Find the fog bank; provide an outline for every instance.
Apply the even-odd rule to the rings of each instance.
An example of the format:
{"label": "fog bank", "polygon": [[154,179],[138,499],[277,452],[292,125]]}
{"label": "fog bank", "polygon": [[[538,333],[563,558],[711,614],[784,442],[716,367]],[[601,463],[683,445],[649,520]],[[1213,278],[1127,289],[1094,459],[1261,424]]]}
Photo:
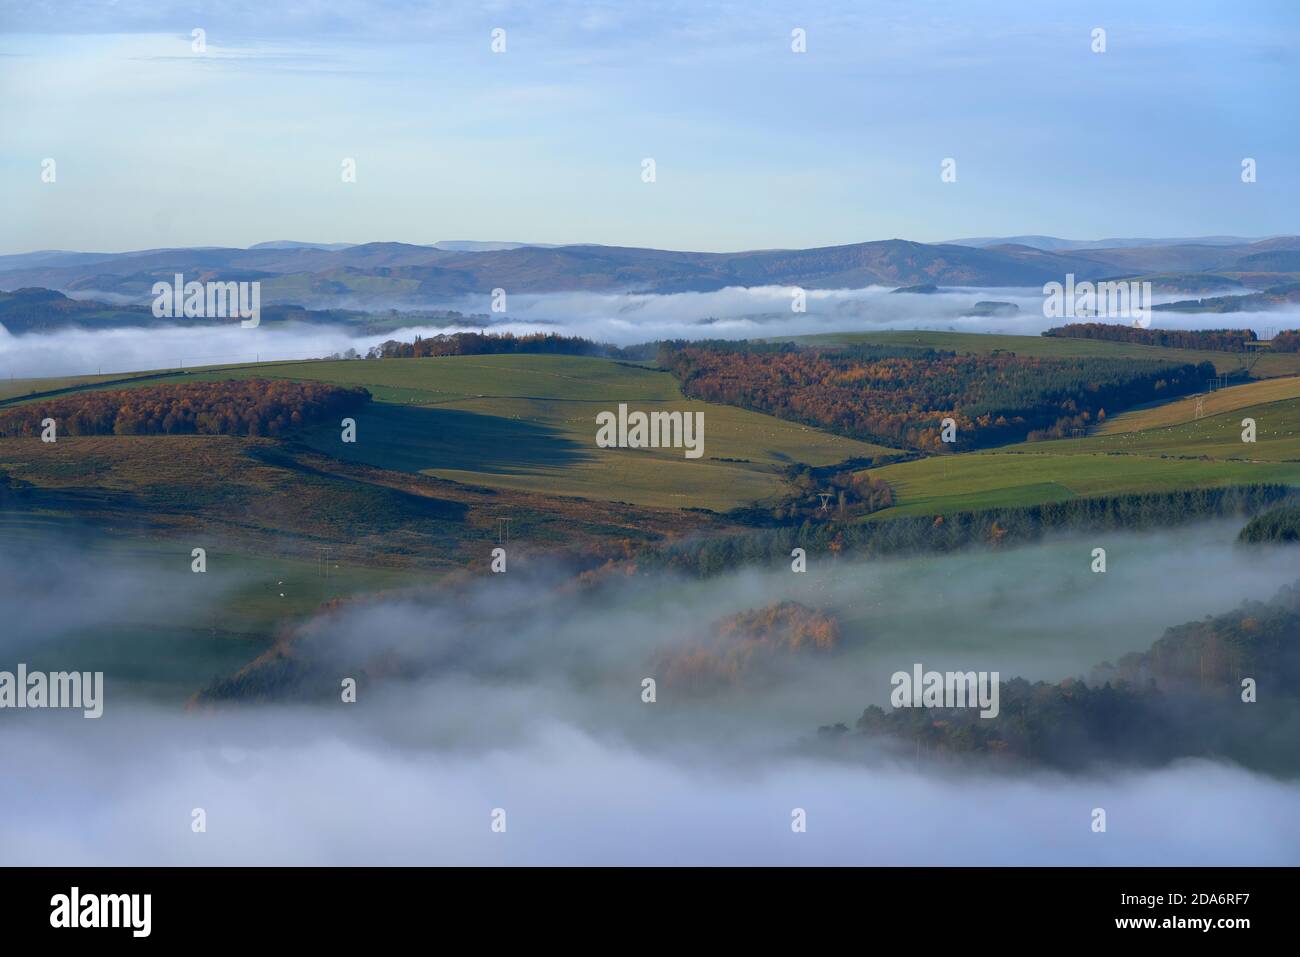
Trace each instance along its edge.
{"label": "fog bank", "polygon": [[[819,724],[854,720],[865,705],[887,700],[890,671],[917,661],[936,669],[971,668],[1055,681],[1151,643],[1168,627],[1268,596],[1295,576],[1285,554],[1232,547],[1237,522],[1224,521],[1150,534],[1069,535],[1024,548],[876,561],[812,560],[808,574],[748,569],[702,581],[648,575],[586,593],[557,590],[558,571],[513,571],[455,591],[359,603],[313,620],[300,650],[321,666],[328,689],[315,703],[241,704],[199,713],[149,704],[110,670],[103,718],[53,711],[0,711],[0,864],[1295,864],[1300,862],[1300,785],[1201,760],[1155,770],[1100,770],[1068,776],[1026,771],[997,773],[977,763],[963,772],[930,760],[820,758],[807,745]],[[16,627],[0,634],[0,667],[91,624],[167,623],[185,614],[149,565],[119,553],[109,567],[52,542],[0,548],[0,613]],[[828,655],[791,658],[765,679],[695,697],[663,683],[653,705],[640,700],[641,679],[655,673],[655,654],[685,645],[723,616],[786,599],[829,610],[841,618],[841,644]],[[1110,572],[1095,576],[1087,569],[1095,543],[1108,549]],[[358,677],[357,703],[343,704],[337,690],[343,676]],[[240,578],[235,572],[202,600],[211,605]],[[1096,807],[1107,810],[1106,834],[1089,829]],[[206,811],[207,833],[191,831],[192,809]],[[791,812],[807,812],[807,833],[791,832]],[[83,600],[61,613],[57,599],[75,590]],[[71,651],[48,667],[86,667]],[[506,833],[489,828],[496,808],[506,810]]]}
{"label": "fog bank", "polygon": [[[493,331],[521,333],[551,331],[621,345],[676,338],[761,338],[823,333],[920,329],[959,332],[1035,335],[1064,321],[1043,318],[1043,293],[1037,288],[958,289],[932,294],[895,294],[886,286],[849,290],[806,290],[806,312],[792,312],[792,287],[729,287],[710,293],[646,294],[566,293],[508,296],[508,312],[492,314],[488,295],[420,303],[419,308],[456,310],[469,315],[490,315]],[[216,323],[209,325],[101,330],[73,329],[15,336],[0,328],[0,376],[19,378],[118,372],[203,365],[317,358],[354,349],[361,353],[387,339],[408,340],[456,331],[482,331],[478,323],[443,327],[412,326],[379,335],[360,335],[340,325],[263,325],[254,329]],[[1158,328],[1181,329],[1253,327],[1259,333],[1300,326],[1300,311],[1293,309],[1262,313],[1202,314],[1157,313],[1152,324]],[[969,315],[976,301],[1002,301],[1017,305],[1020,312],[1004,318]],[[1154,296],[1156,303],[1187,297]]]}

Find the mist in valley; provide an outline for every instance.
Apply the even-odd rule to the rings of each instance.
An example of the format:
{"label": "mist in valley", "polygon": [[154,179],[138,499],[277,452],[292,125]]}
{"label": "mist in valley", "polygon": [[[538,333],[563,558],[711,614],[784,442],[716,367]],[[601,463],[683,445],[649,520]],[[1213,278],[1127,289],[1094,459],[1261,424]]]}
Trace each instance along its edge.
{"label": "mist in valley", "polygon": [[[1300,784],[1198,759],[1153,770],[1107,768],[1071,775],[901,759],[884,749],[864,760],[826,757],[809,745],[821,724],[854,721],[867,704],[888,704],[890,674],[918,662],[937,670],[974,669],[1055,681],[1152,644],[1166,628],[1268,597],[1296,576],[1283,552],[1235,547],[1236,522],[1224,521],[1150,534],[1065,535],[1022,548],[866,561],[812,556],[808,573],[750,568],[702,581],[655,573],[574,589],[568,570],[536,559],[453,589],[400,593],[348,604],[299,625],[294,653],[314,663],[307,693],[189,710],[151,698],[109,668],[103,718],[50,710],[0,711],[0,864],[336,863],[1245,864],[1293,864],[1300,860]],[[219,610],[248,585],[239,572],[208,579],[118,554],[107,565],[63,542],[0,543],[0,671],[42,647],[65,649],[47,668],[89,669],[71,636],[107,625],[133,626]],[[689,647],[720,618],[784,600],[826,610],[841,622],[839,644],[828,652],[789,655],[763,674],[703,694],[660,681],[655,703],[642,702],[642,679],[655,676],[664,655]],[[357,703],[340,702],[339,681],[357,677]],[[1107,573],[1089,571],[1091,548],[1108,551]],[[1108,811],[1107,833],[1089,829],[1095,807]],[[207,812],[207,833],[190,831],[192,808]],[[807,811],[807,834],[790,831],[794,808]],[[506,811],[506,833],[489,829],[495,808]],[[211,674],[195,669],[195,688]]]}
{"label": "mist in valley", "polygon": [[[896,294],[887,287],[841,290],[806,290],[806,312],[792,311],[793,286],[731,287],[708,293],[647,294],[574,292],[508,296],[506,313],[492,313],[488,294],[452,300],[390,303],[330,301],[333,308],[454,310],[475,318],[460,325],[413,325],[380,334],[361,334],[343,325],[267,324],[249,330],[227,323],[94,330],[74,328],[15,336],[0,327],[0,376],[16,378],[111,373],[190,366],[320,358],[355,350],[360,354],[390,338],[405,341],[452,332],[485,330],[516,333],[555,332],[623,346],[663,339],[744,339],[844,332],[923,330],[1033,335],[1065,321],[1044,319],[1041,288],[948,289],[932,294]],[[1169,329],[1253,328],[1261,334],[1300,326],[1300,310],[1287,309],[1267,312],[1222,314],[1157,314],[1152,325]],[[1019,312],[1005,317],[970,315],[977,301],[1002,301],[1018,306]],[[1157,303],[1187,296],[1155,295]]]}

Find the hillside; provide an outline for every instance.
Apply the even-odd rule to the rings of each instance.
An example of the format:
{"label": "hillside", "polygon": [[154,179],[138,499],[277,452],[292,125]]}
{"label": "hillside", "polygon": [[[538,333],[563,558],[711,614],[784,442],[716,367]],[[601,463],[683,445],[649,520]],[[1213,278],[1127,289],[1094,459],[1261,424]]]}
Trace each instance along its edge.
{"label": "hillside", "polygon": [[1300,398],[1300,375],[1244,383],[1197,396],[1193,396],[1146,408],[1135,409],[1112,416],[1094,430],[1095,434],[1107,435],[1124,432],[1134,432],[1191,422],[1198,418],[1286,399]]}
{"label": "hillside", "polygon": [[[659,362],[676,376],[686,396],[748,408],[853,437],[935,452],[951,453],[1027,438],[1069,435],[1115,410],[1171,396],[1201,391],[1215,378],[1211,363],[1165,362],[1127,358],[1019,356],[1011,353],[972,355],[894,346],[805,347],[743,342],[672,343],[661,346]],[[953,434],[943,435],[946,421]]]}
{"label": "hillside", "polygon": [[[1242,375],[1245,371],[1245,363],[1240,356],[1219,351],[1160,347],[1141,344],[1058,337],[906,330],[853,333],[838,333],[772,338],[766,341],[789,341],[799,344],[833,346],[867,345],[920,347],[974,355],[988,355],[1005,352],[1020,356],[1067,357],[1125,357],[1196,363],[1210,361],[1219,375]],[[1300,374],[1300,354],[1267,351],[1250,365],[1250,376],[1259,379]]]}
{"label": "hillside", "polygon": [[[1294,397],[1297,378],[1258,382],[1205,396],[1202,420],[1194,421],[1195,396],[1107,419],[1096,435],[888,463],[901,452],[741,408],[685,399],[670,374],[641,365],[587,357],[502,355],[434,358],[268,363],[140,377],[135,386],[262,377],[366,388],[374,400],[358,418],[358,442],[344,445],[331,423],[301,431],[295,440],[318,453],[356,466],[467,483],[473,487],[664,508],[730,509],[755,503],[797,514],[789,496],[797,493],[787,474],[794,464],[823,467],[850,460],[874,465],[866,474],[892,488],[893,505],[875,513],[873,519],[984,507],[1028,505],[1092,495],[1122,494],[1264,482],[1296,483],[1300,475],[1300,397]],[[596,448],[594,415],[621,402],[639,408],[705,412],[705,454],[690,461],[677,449]],[[887,333],[868,337],[875,341],[960,347],[971,354],[988,354],[1010,345],[1017,354],[1052,355],[1060,351],[1109,356],[1236,358],[1226,354],[1081,340],[926,333]],[[50,387],[81,389],[132,388],[132,381],[115,377],[107,382],[54,380]],[[1259,441],[1251,447],[1240,443],[1240,419],[1253,411],[1260,421]],[[14,389],[18,403],[39,380]],[[13,474],[44,482],[38,472]],[[27,456],[19,457],[26,469],[36,468]]]}
{"label": "hillside", "polygon": [[[0,291],[0,326],[13,335],[51,332],[71,327],[90,329],[184,325],[207,325],[224,322],[234,324],[241,320],[236,316],[225,319],[175,317],[155,318],[150,305],[116,305],[93,298],[73,298],[54,290],[42,288],[25,288],[7,292]],[[467,315],[451,310],[417,310],[398,313],[392,310],[373,312],[327,308],[307,309],[295,304],[271,304],[260,310],[260,322],[270,326],[280,323],[345,324],[360,334],[378,333],[410,325],[445,326],[487,326],[493,321],[488,314]],[[125,294],[137,295],[139,291],[132,285]],[[95,286],[96,292],[102,295],[106,290]],[[0,282],[7,275],[0,272]]]}
{"label": "hillside", "polygon": [[9,536],[17,527],[68,526],[154,540],[180,540],[176,555],[187,555],[191,543],[222,545],[234,552],[313,559],[325,548],[341,562],[389,568],[452,569],[485,562],[502,520],[510,519],[511,538],[525,548],[565,547],[591,558],[622,553],[622,543],[647,543],[707,527],[712,521],[705,515],[470,486],[406,472],[339,461],[305,448],[268,439],[193,435],[67,437],[48,445],[35,438],[0,438],[0,517]]}
{"label": "hillside", "polygon": [[[1187,313],[1225,313],[1266,311],[1300,303],[1300,282],[1290,282],[1266,288],[1262,291],[1245,294],[1210,297],[1193,300],[1184,300],[1153,305],[1152,310]],[[1300,252],[1287,254],[1297,258],[1293,269],[1300,269]],[[1273,257],[1279,254],[1268,254]]]}
{"label": "hillside", "polygon": [[[871,517],[934,514],[977,508],[1002,507],[1071,500],[1078,497],[1167,491],[1258,483],[1280,483],[1300,487],[1300,397],[1240,407],[1219,414],[1150,429],[1006,446],[996,451],[936,457],[873,468],[868,474],[892,485],[896,505]],[[1258,432],[1255,444],[1241,442],[1242,418],[1256,418]]]}
{"label": "hillside", "polygon": [[846,288],[879,285],[904,286],[934,284],[977,287],[1035,287],[1073,273],[1079,280],[1161,273],[1211,273],[1217,282],[1267,274],[1279,282],[1299,268],[1300,238],[1286,237],[1256,243],[1151,245],[1113,248],[1047,249],[1007,242],[982,246],[922,243],[893,239],[797,250],[760,250],[719,253],[592,245],[450,248],[381,242],[334,248],[293,244],[264,244],[248,249],[221,248],[153,250],[118,254],[51,253],[0,258],[0,286],[9,289],[37,287],[88,294],[110,293],[146,303],[152,283],[183,272],[189,279],[256,280],[263,284],[263,302],[329,307],[342,295],[356,301],[417,303],[486,293],[497,287],[516,293],[571,291],[679,292],[716,290],[730,286],[797,285],[809,288]]}
{"label": "hillside", "polygon": [[[653,507],[726,509],[783,494],[782,470],[793,462],[824,466],[849,459],[888,459],[898,451],[740,409],[686,400],[669,374],[637,365],[587,357],[532,355],[498,355],[254,364],[115,383],[114,389],[261,377],[367,388],[376,400],[358,419],[358,441],[344,445],[334,425],[303,431],[300,439],[314,449],[350,462],[449,479],[492,488],[624,502]],[[595,414],[615,408],[621,401],[642,409],[705,413],[704,457],[687,460],[680,449],[597,448]]]}
{"label": "hillside", "polygon": [[[1300,585],[1291,585],[1267,601],[1248,601],[1232,611],[1170,628],[1147,650],[1098,665],[1089,676],[1052,683],[1012,678],[1000,681],[1000,721],[984,721],[976,708],[899,709],[866,708],[852,732],[845,724],[821,727],[821,745],[843,749],[870,739],[895,742],[902,754],[934,760],[977,756],[984,760],[1022,762],[1074,773],[1096,765],[1157,765],[1191,757],[1225,759],[1290,777],[1300,773],[1300,754],[1294,747],[1293,730],[1300,708],[1294,689],[1300,676],[1300,648],[1294,639],[1300,626]],[[1243,706],[1243,679],[1265,676],[1274,694],[1268,707]]]}
{"label": "hillside", "polygon": [[73,299],[53,290],[41,288],[20,288],[10,292],[0,291],[0,325],[13,334],[51,331],[71,326],[98,326],[111,324],[135,326],[153,325],[157,322],[148,307],[141,305],[112,306],[102,302]]}

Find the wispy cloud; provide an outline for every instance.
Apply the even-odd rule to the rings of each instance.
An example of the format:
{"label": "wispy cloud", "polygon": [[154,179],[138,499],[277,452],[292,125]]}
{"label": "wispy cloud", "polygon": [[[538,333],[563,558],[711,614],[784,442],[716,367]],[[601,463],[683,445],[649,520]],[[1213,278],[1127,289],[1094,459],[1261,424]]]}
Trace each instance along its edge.
{"label": "wispy cloud", "polygon": [[[1287,213],[1300,204],[1300,133],[1278,120],[1267,91],[1294,86],[1297,67],[1285,54],[1300,36],[1300,14],[1291,3],[1261,4],[1245,19],[1212,5],[1099,3],[1053,7],[1014,0],[978,7],[946,0],[921,6],[833,3],[800,10],[781,3],[556,3],[237,3],[7,3],[0,21],[0,82],[6,91],[9,150],[0,159],[0,202],[22,228],[0,236],[0,253],[40,247],[117,249],[165,245],[248,245],[285,232],[285,219],[306,239],[336,238],[342,221],[354,240],[427,241],[428,232],[486,240],[527,234],[540,240],[705,249],[814,246],[895,236],[931,241],[964,234],[1275,234],[1295,231]],[[210,120],[179,149],[166,128],[198,115]],[[65,174],[52,190],[35,167],[46,156],[61,160]],[[359,160],[356,188],[344,188],[335,172],[343,156]],[[1242,156],[1259,160],[1259,180],[1246,189],[1237,175]],[[206,213],[177,221],[171,211],[182,194]],[[1097,25],[1109,31],[1107,53],[1091,54],[1088,36]],[[938,164],[949,156],[959,163],[956,183],[941,184]],[[207,54],[190,54],[190,30],[206,29]],[[499,26],[507,33],[507,53],[492,53],[490,32]],[[641,183],[640,162],[658,161],[658,182]],[[807,30],[808,53],[791,52],[790,32]]]}

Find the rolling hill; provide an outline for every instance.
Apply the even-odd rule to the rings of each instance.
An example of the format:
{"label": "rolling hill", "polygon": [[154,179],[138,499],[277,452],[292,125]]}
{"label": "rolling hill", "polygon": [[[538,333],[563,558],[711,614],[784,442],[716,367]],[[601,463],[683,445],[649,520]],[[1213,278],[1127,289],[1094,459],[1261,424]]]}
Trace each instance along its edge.
{"label": "rolling hill", "polygon": [[[300,437],[308,447],[346,462],[448,479],[494,489],[629,503],[644,507],[727,509],[779,495],[783,491],[782,468],[791,464],[828,465],[850,459],[889,459],[899,451],[741,409],[686,400],[669,374],[639,365],[585,357],[532,355],[498,355],[253,364],[85,386],[100,389],[257,377],[366,386],[377,400],[358,419],[358,442],[344,445],[335,426],[308,430]],[[596,412],[616,408],[621,401],[636,409],[704,412],[704,457],[688,461],[680,449],[602,449],[595,446]]]}
{"label": "rolling hill", "polygon": [[1135,409],[1113,416],[1095,430],[1096,434],[1106,435],[1125,432],[1136,432],[1182,424],[1203,417],[1287,399],[1300,398],[1300,377],[1293,376],[1251,382],[1218,390],[1207,395],[1194,396],[1147,408]]}
{"label": "rolling hill", "polygon": [[[1079,497],[1167,491],[1260,483],[1276,483],[1300,486],[1300,397],[1238,406],[1239,397],[1223,400],[1232,410],[1201,418],[1133,431],[1006,446],[995,451],[932,457],[870,469],[871,476],[889,482],[895,493],[895,507],[872,515],[872,520],[900,515],[926,515],[975,509],[1040,504]],[[1194,407],[1194,398],[1132,414],[1129,425],[1158,422],[1172,408],[1177,416]],[[1243,443],[1241,421],[1248,416],[1257,420],[1257,442]],[[1290,392],[1295,387],[1292,379],[1284,384],[1262,383],[1245,387]],[[1272,393],[1254,392],[1256,400]]]}
{"label": "rolling hill", "polygon": [[[910,330],[861,333],[835,333],[773,338],[766,341],[791,341],[798,344],[835,346],[859,344],[893,346],[915,346],[979,355],[1007,352],[1023,356],[1114,357],[1143,358],[1195,363],[1210,361],[1220,375],[1238,375],[1244,372],[1244,363],[1238,354],[1076,338]],[[1300,374],[1300,354],[1264,352],[1250,368],[1251,377],[1260,379]]]}
{"label": "rolling hill", "polygon": [[384,303],[446,299],[503,288],[515,293],[586,291],[666,293],[715,290],[730,286],[789,285],[817,288],[934,284],[975,287],[1039,286],[1072,273],[1080,280],[1158,273],[1283,274],[1299,269],[1300,237],[1282,237],[1254,243],[1189,243],[1091,248],[1042,248],[1012,241],[984,245],[928,244],[896,239],[796,250],[766,250],[714,253],[593,245],[544,246],[540,245],[442,243],[432,246],[382,242],[344,246],[275,242],[248,248],[169,249],[113,254],[47,252],[0,257],[0,285],[7,289],[34,287],[85,293],[112,293],[143,304],[153,282],[181,272],[191,279],[258,280],[264,283],[263,301],[322,306],[341,294]]}

